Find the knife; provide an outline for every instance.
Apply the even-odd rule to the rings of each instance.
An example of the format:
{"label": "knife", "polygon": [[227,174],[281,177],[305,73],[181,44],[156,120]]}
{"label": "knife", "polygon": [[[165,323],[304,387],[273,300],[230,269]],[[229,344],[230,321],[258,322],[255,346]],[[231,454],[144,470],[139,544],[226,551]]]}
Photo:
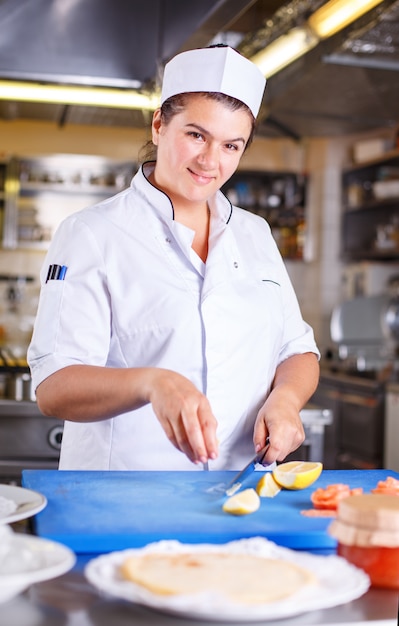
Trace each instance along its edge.
{"label": "knife", "polygon": [[265,456],[270,445],[269,437],[267,437],[265,447],[260,450],[244,469],[239,472],[228,486],[225,492],[227,496],[231,496],[235,494],[241,487],[243,482],[250,476],[255,469],[256,465],[263,462]]}

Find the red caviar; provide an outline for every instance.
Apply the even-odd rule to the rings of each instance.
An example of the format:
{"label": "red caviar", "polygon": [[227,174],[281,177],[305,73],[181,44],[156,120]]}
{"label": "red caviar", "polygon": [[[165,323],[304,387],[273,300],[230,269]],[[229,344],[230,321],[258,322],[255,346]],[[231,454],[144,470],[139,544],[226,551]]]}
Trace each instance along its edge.
{"label": "red caviar", "polygon": [[362,569],[368,574],[372,586],[393,589],[399,589],[399,497],[385,492],[379,492],[370,494],[350,496],[338,502],[337,517],[329,526],[329,533],[338,540],[337,553],[356,566]]}
{"label": "red caviar", "polygon": [[399,589],[399,548],[376,546],[378,547],[370,547],[350,546],[339,543],[337,549],[337,554],[345,558],[354,565],[362,569],[369,575],[372,586],[386,588]]}

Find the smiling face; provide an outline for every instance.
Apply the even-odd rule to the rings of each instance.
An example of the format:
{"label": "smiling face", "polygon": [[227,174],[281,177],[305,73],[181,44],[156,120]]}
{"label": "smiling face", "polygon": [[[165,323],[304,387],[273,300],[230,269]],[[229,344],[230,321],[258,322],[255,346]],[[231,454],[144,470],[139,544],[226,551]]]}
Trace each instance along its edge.
{"label": "smiling face", "polygon": [[153,176],[153,183],[168,195],[172,201],[175,209],[191,209],[205,207],[208,199],[232,176],[238,165],[252,131],[252,115],[245,109],[233,110],[225,104],[214,100],[202,94],[190,94],[185,96],[185,106],[166,123],[162,118],[160,109],[154,113],[152,129],[152,139],[157,148],[157,160]]}

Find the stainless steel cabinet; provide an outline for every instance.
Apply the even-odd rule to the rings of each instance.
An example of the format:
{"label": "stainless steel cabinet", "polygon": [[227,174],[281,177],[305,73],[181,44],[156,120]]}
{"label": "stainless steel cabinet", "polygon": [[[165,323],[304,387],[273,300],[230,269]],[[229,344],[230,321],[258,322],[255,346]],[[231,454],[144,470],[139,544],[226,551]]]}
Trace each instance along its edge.
{"label": "stainless steel cabinet", "polygon": [[63,422],[55,418],[42,416],[35,402],[18,401],[0,399],[0,482],[12,482],[20,484],[22,469],[57,469],[61,445],[63,429]]}
{"label": "stainless steel cabinet", "polygon": [[333,414],[333,422],[330,426],[326,426],[324,445],[325,469],[367,469],[382,468],[383,464],[385,393],[385,385],[377,380],[342,374],[343,373],[322,373],[318,387],[311,401],[331,410]]}

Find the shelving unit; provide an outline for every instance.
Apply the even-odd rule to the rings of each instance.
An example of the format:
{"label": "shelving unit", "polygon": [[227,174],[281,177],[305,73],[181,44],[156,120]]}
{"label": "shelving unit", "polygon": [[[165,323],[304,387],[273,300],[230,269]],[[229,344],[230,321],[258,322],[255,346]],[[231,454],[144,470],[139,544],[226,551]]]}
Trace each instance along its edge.
{"label": "shelving unit", "polygon": [[381,158],[365,163],[356,165],[344,171],[342,177],[343,199],[342,230],[342,246],[341,250],[343,259],[348,261],[371,260],[399,260],[399,150],[384,154]]}
{"label": "shelving unit", "polygon": [[15,158],[10,161],[7,171],[7,186],[9,191],[5,196],[4,226],[2,239],[4,248],[46,249],[59,223],[68,215],[80,209],[93,204],[120,191],[128,186],[136,168],[135,164],[95,156],[75,155],[51,155],[38,158]]}
{"label": "shelving unit", "polygon": [[290,259],[302,260],[306,227],[306,193],[308,180],[306,176],[292,172],[237,171],[222,189],[233,204],[264,217],[269,223],[281,253],[285,258]]}

